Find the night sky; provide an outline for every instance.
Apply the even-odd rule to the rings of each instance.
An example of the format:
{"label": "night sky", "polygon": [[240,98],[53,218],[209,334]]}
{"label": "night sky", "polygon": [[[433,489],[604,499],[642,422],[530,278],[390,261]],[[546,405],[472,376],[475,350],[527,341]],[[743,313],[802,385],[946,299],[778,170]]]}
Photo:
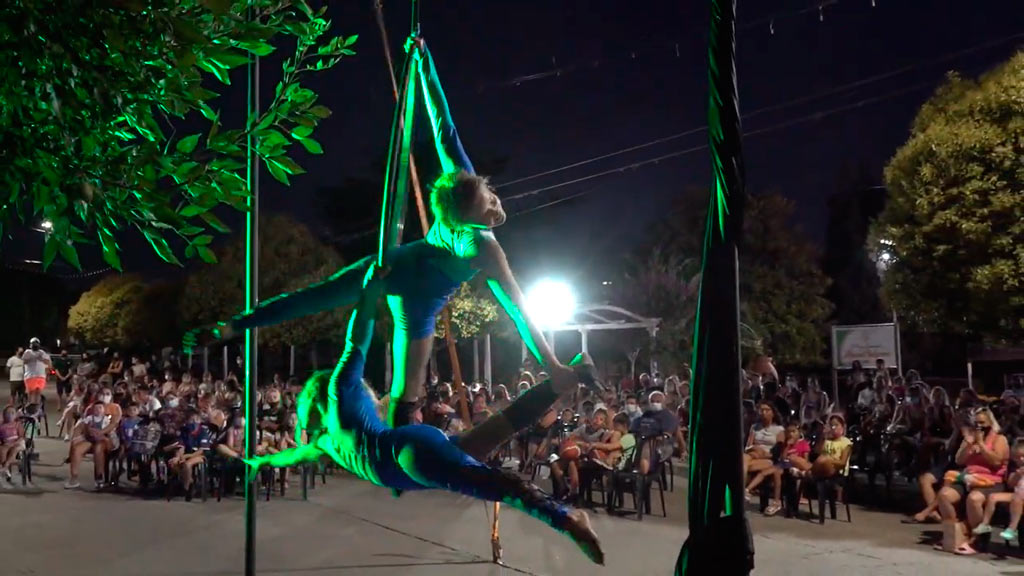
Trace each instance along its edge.
{"label": "night sky", "polygon": [[[493,178],[503,196],[511,197],[556,185],[549,190],[507,201],[510,221],[497,232],[523,282],[542,275],[557,275],[588,285],[601,280],[617,257],[643,239],[645,231],[681,190],[708,185],[708,152],[702,149],[630,170],[566,185],[570,181],[705,144],[707,1],[519,1],[423,0],[422,25],[468,153],[478,160],[507,158],[507,167]],[[861,164],[881,183],[881,168],[907,135],[912,116],[949,69],[973,76],[1006,59],[1024,40],[1024,8],[1020,0],[935,1],[851,0],[825,2],[822,21],[815,2],[788,0],[741,0],[739,7],[738,71],[742,114],[782,104],[786,107],[754,115],[744,122],[745,140],[748,191],[778,191],[797,201],[796,222],[815,240],[824,238],[826,202],[845,168]],[[287,189],[264,176],[263,207],[290,212],[320,230],[315,191],[350,177],[380,178],[372,165],[385,153],[394,103],[370,0],[330,3],[336,32],[360,35],[356,55],[307,83],[335,113],[315,134],[327,153],[312,158],[297,150],[294,158],[308,170]],[[694,129],[691,135],[504,187],[507,182]],[[407,2],[385,2],[392,45],[398,48],[409,29]],[[161,267],[140,242],[124,242],[128,269],[155,271]],[[33,259],[31,242],[12,248]],[[275,80],[279,67],[269,62],[265,78]],[[241,107],[242,102],[228,94],[224,107]],[[377,214],[353,214],[353,222],[374,218]],[[100,258],[86,258],[86,266],[103,267]],[[899,71],[879,81],[850,84]],[[829,90],[837,92],[821,98],[806,98]],[[6,248],[6,261],[19,257]]]}

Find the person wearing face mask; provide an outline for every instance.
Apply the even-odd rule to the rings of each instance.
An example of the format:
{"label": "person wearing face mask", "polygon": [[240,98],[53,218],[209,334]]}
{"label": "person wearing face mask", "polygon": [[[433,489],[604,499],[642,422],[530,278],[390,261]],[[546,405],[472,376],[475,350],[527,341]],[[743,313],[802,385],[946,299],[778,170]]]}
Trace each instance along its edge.
{"label": "person wearing face mask", "polygon": [[624,410],[629,419],[630,428],[636,420],[642,416],[642,412],[640,409],[637,396],[632,394],[626,396],[625,401]]}
{"label": "person wearing face mask", "polygon": [[648,395],[649,408],[631,424],[630,431],[639,436],[656,436],[665,435],[672,439],[658,446],[659,457],[663,459],[669,458],[676,449],[680,450],[685,443],[677,416],[672,411],[664,409],[666,395],[660,391],[654,391]]}
{"label": "person wearing face mask", "polygon": [[103,387],[99,392],[96,401],[85,413],[91,416],[92,420],[82,419],[75,429],[69,453],[70,473],[65,489],[79,488],[78,471],[85,454],[93,453],[94,475],[97,490],[102,490],[108,480],[105,476],[107,456],[118,449],[120,445],[117,430],[122,418],[122,408],[113,402],[113,395],[110,387]]}

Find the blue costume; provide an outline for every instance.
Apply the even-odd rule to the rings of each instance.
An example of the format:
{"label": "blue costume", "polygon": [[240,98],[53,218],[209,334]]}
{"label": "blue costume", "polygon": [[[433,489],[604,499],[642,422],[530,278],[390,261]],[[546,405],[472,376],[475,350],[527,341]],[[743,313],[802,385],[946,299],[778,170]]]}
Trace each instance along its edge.
{"label": "blue costume", "polygon": [[520,508],[557,529],[563,528],[570,509],[545,495],[515,474],[485,465],[460,450],[456,438],[449,439],[440,429],[425,425],[412,425],[391,429],[378,416],[376,403],[362,382],[364,362],[363,352],[353,347],[333,377],[327,396],[336,395],[337,401],[331,398],[329,410],[336,410],[336,423],[328,413],[327,432],[316,439],[316,446],[348,471],[377,485],[401,491],[431,489],[442,489],[483,500],[503,502]]}

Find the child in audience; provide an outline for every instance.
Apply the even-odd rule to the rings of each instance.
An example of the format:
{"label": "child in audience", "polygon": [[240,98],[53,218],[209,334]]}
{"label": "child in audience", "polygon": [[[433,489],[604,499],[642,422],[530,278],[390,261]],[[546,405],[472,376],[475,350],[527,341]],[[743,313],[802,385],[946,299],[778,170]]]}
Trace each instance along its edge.
{"label": "child in audience", "polygon": [[84,441],[93,442],[97,442],[102,441],[104,436],[103,431],[106,425],[107,419],[105,408],[103,402],[95,402],[89,409],[88,413],[79,421],[77,428],[77,432],[71,440],[72,447]]}
{"label": "child in audience", "polygon": [[612,419],[612,432],[606,441],[587,444],[582,442],[581,449],[588,450],[591,462],[609,470],[622,465],[631,458],[633,450],[636,444],[635,437],[629,433],[629,416],[624,413],[619,413]]}
{"label": "child in audience", "polygon": [[191,501],[192,497],[193,469],[205,460],[205,452],[209,449],[211,442],[209,431],[203,426],[200,413],[193,409],[189,411],[187,424],[182,428],[180,441],[168,449],[175,451],[175,456],[168,460],[168,468],[177,474],[181,481],[186,501]]}
{"label": "child in audience", "polygon": [[1009,464],[1006,486],[1010,491],[991,494],[987,497],[982,522],[973,531],[974,535],[986,534],[991,533],[990,523],[995,512],[996,506],[1001,503],[1010,503],[1010,520],[1008,526],[999,534],[1004,541],[1009,542],[1018,538],[1018,528],[1024,509],[1024,442],[1019,441],[1013,447]]}
{"label": "child in audience", "polygon": [[12,470],[17,460],[17,456],[25,450],[25,429],[17,419],[17,412],[14,406],[7,406],[3,411],[0,427],[0,469],[4,470],[0,480],[0,488],[11,488]]}

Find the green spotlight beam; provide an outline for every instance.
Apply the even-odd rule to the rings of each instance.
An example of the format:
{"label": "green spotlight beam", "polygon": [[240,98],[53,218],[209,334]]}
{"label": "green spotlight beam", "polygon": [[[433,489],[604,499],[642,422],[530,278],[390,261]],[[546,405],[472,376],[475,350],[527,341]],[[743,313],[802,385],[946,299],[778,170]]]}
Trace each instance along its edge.
{"label": "green spotlight beam", "polygon": [[675,576],[691,576],[715,573],[734,575],[749,574],[753,567],[754,550],[749,525],[744,513],[742,458],[743,441],[740,386],[741,362],[740,337],[738,246],[742,233],[745,197],[738,98],[735,63],[735,28],[736,0],[712,0],[708,51],[709,89],[708,121],[713,180],[711,185],[703,249],[702,275],[693,348],[694,375],[691,390],[688,510],[689,535],[680,551],[675,568]]}

